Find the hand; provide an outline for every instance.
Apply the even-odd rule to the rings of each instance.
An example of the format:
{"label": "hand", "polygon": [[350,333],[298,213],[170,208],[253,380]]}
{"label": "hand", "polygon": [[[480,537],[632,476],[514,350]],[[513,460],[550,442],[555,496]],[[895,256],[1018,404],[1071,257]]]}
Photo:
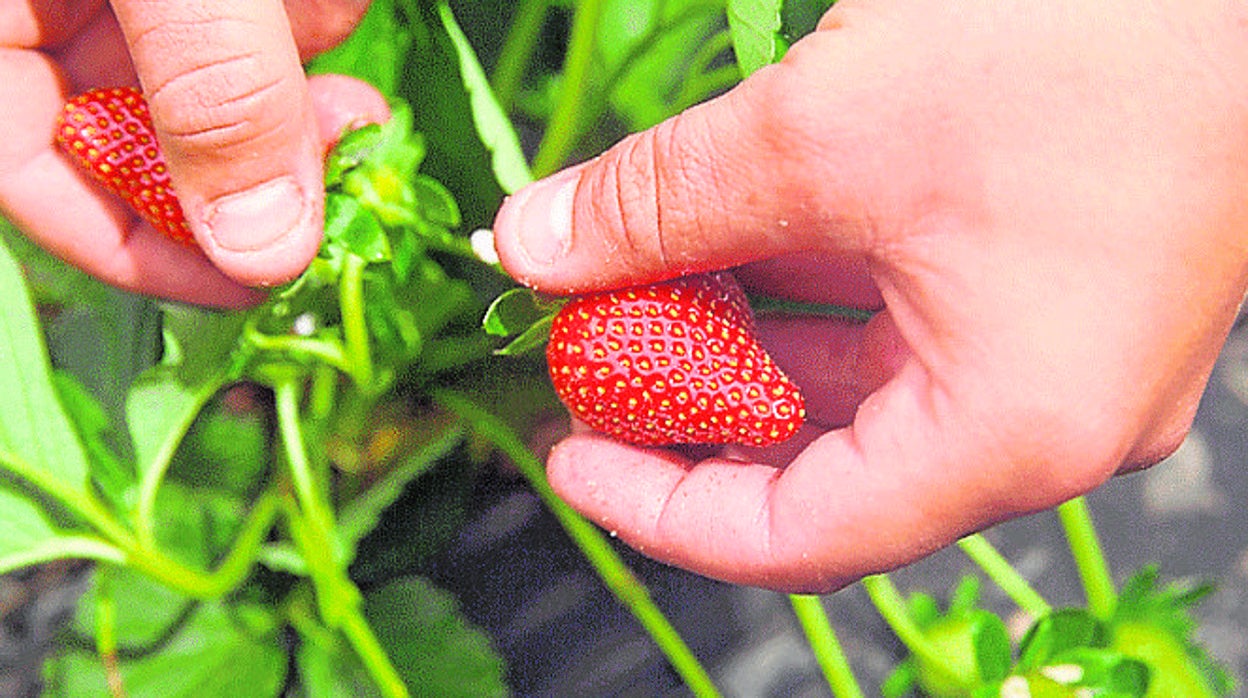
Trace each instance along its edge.
{"label": "hand", "polygon": [[1248,11],[1241,3],[1161,1],[928,3],[912,0],[842,1],[777,65],[761,70],[736,89],[513,196],[496,218],[496,243],[504,265],[517,279],[548,292],[578,292],[733,266],[755,292],[880,310],[868,323],[792,318],[763,322],[764,342],[808,396],[809,424],[799,444],[765,452],[738,449],[699,461],[579,432],[555,446],[547,465],[553,486],[574,506],[648,555],[713,577],[785,590],[825,591],[909,562],[995,522],[1056,505],[1096,486],[1120,471],[1154,464],[1180,444],[1245,290],[1248,266]]}
{"label": "hand", "polygon": [[[152,2],[117,0],[110,7],[100,0],[46,3],[27,0],[0,0],[0,133],[0,213],[48,250],[106,281],[131,290],[207,305],[238,306],[259,298],[249,287],[277,284],[297,276],[315,254],[321,237],[323,190],[321,164],[325,146],[349,123],[387,118],[385,99],[364,84],[341,77],[305,80],[299,60],[342,40],[367,7],[367,0],[287,0],[256,0]],[[53,143],[55,119],[67,97],[93,87],[142,83],[179,197],[202,251],[165,240],[113,196],[106,194],[56,152]]]}

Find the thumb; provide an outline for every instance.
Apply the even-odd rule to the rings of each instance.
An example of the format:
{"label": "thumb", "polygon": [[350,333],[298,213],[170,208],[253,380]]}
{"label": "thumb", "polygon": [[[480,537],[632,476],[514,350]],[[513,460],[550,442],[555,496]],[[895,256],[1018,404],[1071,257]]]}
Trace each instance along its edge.
{"label": "thumb", "polygon": [[[504,268],[521,282],[551,292],[580,292],[734,266],[784,254],[826,247],[853,253],[853,238],[845,236],[841,223],[830,219],[826,212],[856,209],[845,197],[850,187],[811,172],[814,159],[827,156],[827,148],[815,148],[802,131],[816,126],[793,99],[787,107],[772,97],[794,91],[792,66],[776,65],[758,72],[726,94],[686,111],[649,130],[629,136],[594,160],[577,165],[522,189],[505,202],[495,222],[495,243]],[[839,127],[825,122],[817,127],[824,141]],[[832,114],[862,116],[862,110],[840,109]],[[846,182],[850,174],[840,169],[834,175]]]}
{"label": "thumb", "polygon": [[189,2],[154,3],[137,0],[114,0],[114,7],[151,106],[153,117],[180,200],[199,245],[222,272],[247,285],[272,285],[298,276],[316,252],[321,232],[323,192],[321,154],[317,125],[289,23],[280,0],[201,0]]}

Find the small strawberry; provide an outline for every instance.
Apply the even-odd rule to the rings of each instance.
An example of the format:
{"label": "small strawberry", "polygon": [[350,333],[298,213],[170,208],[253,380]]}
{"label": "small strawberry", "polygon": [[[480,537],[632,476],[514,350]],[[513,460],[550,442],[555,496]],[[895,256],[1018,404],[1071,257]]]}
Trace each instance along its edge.
{"label": "small strawberry", "polygon": [[129,87],[91,90],[70,100],[64,107],[58,123],[56,141],[60,148],[108,189],[122,198],[159,231],[171,239],[191,245],[194,240],[172,187],[163,156],[156,138],[147,103],[139,90]]}
{"label": "small strawberry", "polygon": [[805,418],[804,400],[795,386],[754,338],[754,318],[741,288],[728,273],[686,277],[662,283],[584,296],[565,305],[553,320],[546,356],[555,390],[576,417],[600,432],[640,445],[739,443],[760,446],[779,442],[793,435]]}

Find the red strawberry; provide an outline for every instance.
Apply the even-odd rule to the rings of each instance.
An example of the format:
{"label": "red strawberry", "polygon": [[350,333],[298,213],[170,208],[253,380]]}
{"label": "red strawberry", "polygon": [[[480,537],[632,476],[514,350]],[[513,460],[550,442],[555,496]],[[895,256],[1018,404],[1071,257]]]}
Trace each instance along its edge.
{"label": "red strawberry", "polygon": [[167,169],[154,130],[147,104],[140,91],[130,87],[91,90],[70,100],[64,107],[58,123],[56,142],[78,165],[88,171],[108,189],[122,198],[159,231],[173,240],[193,245],[194,240],[171,185]]}
{"label": "red strawberry", "polygon": [[565,305],[553,320],[546,356],[555,390],[576,417],[600,432],[640,445],[739,443],[761,446],[782,441],[795,433],[805,417],[804,401],[797,388],[755,340],[753,316],[741,288],[728,273],[686,277],[662,283],[584,296]]}

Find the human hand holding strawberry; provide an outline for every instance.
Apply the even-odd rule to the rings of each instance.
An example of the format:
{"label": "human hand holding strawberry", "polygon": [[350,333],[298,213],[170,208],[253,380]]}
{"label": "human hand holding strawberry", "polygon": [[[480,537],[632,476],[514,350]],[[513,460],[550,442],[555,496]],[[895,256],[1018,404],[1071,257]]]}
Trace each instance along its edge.
{"label": "human hand holding strawberry", "polygon": [[910,561],[990,523],[1047,507],[1091,489],[1118,472],[1155,463],[1180,443],[1248,282],[1248,206],[1248,46],[1243,5],[1222,3],[932,3],[841,0],[815,34],[795,44],[781,65],[762,70],[732,92],[515,195],[494,225],[500,257],[514,277],[545,292],[570,293],[620,287],[731,267],[751,292],[879,311],[865,324],[830,318],[762,318],[761,340],[806,396],[807,426],[793,441],[765,451],[735,446],[702,461],[580,432],[556,446],[549,460],[550,481],[569,502],[649,555],[719,578],[787,590],[826,590]]}
{"label": "human hand holding strawberry", "polygon": [[[0,146],[0,212],[38,243],[102,279],[132,290],[203,304],[233,306],[256,299],[247,286],[276,284],[296,276],[316,251],[321,232],[321,159],[326,145],[350,122],[385,119],[385,100],[364,84],[334,77],[305,80],[299,59],[329,47],[345,36],[368,4],[351,0],[282,2],[168,3],[86,0],[72,3],[4,2],[6,20],[0,23],[0,45],[10,49],[0,56],[0,130],[9,135]],[[55,152],[52,138],[61,108],[69,96],[93,87],[141,84],[152,103],[152,117],[168,159],[169,171],[200,248],[175,243],[157,235],[127,208]]]}

